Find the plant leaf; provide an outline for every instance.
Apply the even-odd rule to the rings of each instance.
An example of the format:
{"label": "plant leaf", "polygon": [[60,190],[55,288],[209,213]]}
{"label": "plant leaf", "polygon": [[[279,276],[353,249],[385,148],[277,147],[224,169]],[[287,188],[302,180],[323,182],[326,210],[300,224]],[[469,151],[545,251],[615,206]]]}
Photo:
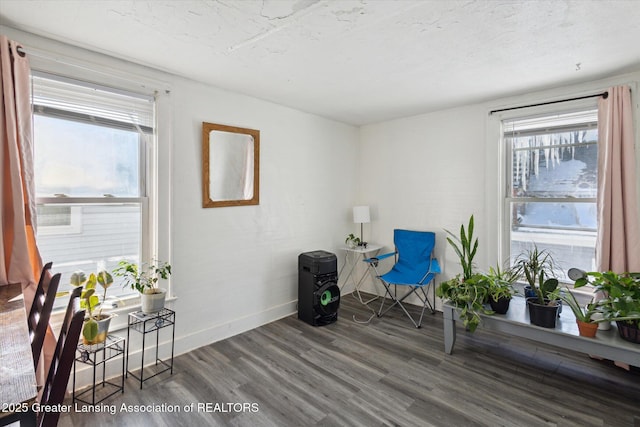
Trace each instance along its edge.
{"label": "plant leaf", "polygon": [[98,326],[97,322],[93,319],[88,319],[85,323],[82,331],[83,337],[90,341],[94,340],[98,334]]}

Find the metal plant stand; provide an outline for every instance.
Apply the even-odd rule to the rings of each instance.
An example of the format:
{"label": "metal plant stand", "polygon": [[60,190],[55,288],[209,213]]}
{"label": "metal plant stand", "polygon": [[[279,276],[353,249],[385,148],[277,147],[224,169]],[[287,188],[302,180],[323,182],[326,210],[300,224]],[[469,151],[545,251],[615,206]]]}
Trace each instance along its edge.
{"label": "metal plant stand", "polygon": [[[128,315],[127,341],[132,330],[142,334],[142,339],[141,362],[139,376],[129,370],[129,347],[127,347],[126,364],[126,375],[130,375],[139,381],[141,390],[145,381],[167,371],[173,372],[174,345],[175,331],[175,312],[167,308],[164,308],[158,312],[147,314],[141,311],[133,312]],[[156,332],[155,351],[155,366],[160,368],[153,370],[156,372],[144,377],[145,364],[146,334]],[[170,359],[163,360],[159,358],[159,340],[160,330],[168,327],[170,326],[172,331],[171,342],[171,354]],[[150,367],[145,368],[150,369]]]}
{"label": "metal plant stand", "polygon": [[[79,342],[76,352],[76,357],[74,361],[73,376],[73,387],[72,398],[74,403],[77,401],[91,405],[95,405],[119,392],[124,393],[125,361],[124,357],[122,357],[122,373],[119,383],[108,381],[106,379],[106,362],[124,354],[126,343],[125,339],[114,335],[108,335],[104,343],[88,345]],[[76,393],[76,367],[78,363],[81,363],[92,366],[93,374],[92,386],[86,390]],[[98,366],[102,366],[102,381],[96,385],[96,370]],[[85,400],[85,396],[91,393],[91,400]],[[96,390],[100,396],[96,402]]]}

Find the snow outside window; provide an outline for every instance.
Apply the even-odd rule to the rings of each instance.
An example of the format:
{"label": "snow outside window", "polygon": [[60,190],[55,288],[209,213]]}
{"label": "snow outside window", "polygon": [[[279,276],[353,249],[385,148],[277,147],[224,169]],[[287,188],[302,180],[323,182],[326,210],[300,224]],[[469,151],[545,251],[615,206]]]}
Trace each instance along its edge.
{"label": "snow outside window", "polygon": [[566,275],[567,270],[573,266],[592,272],[595,267],[597,171],[597,109],[591,108],[585,110],[512,119],[502,121],[503,137],[507,162],[505,209],[508,217],[506,234],[509,238],[509,251],[512,259],[533,243],[540,249],[546,249],[551,252],[558,266],[557,275],[559,279],[570,282]]}

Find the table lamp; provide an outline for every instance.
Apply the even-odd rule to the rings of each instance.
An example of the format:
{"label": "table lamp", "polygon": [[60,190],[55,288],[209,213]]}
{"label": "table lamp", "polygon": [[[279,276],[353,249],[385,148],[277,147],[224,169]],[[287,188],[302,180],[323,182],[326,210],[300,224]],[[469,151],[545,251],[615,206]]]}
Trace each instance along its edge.
{"label": "table lamp", "polygon": [[364,245],[363,234],[363,223],[370,223],[370,215],[369,206],[357,206],[353,208],[353,219],[354,223],[360,223],[361,228],[360,241],[360,245]]}

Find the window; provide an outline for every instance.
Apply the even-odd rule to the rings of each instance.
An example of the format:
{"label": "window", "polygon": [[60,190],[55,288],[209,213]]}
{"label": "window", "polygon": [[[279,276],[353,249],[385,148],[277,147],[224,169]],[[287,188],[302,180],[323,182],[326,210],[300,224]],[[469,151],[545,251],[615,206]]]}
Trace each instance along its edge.
{"label": "window", "polygon": [[503,140],[505,144],[506,162],[506,196],[504,200],[505,224],[509,252],[512,259],[533,243],[540,249],[546,249],[551,253],[558,266],[557,277],[568,282],[566,271],[573,266],[592,272],[595,267],[597,177],[597,109],[593,106],[583,110],[507,119],[502,120]]}
{"label": "window", "polygon": [[80,233],[80,215],[81,211],[79,207],[74,206],[54,205],[37,205],[37,211],[39,236],[70,233]]}
{"label": "window", "polygon": [[[33,73],[34,153],[38,230],[37,242],[43,261],[54,261],[55,272],[62,273],[60,289],[67,290],[70,274],[77,270],[92,272],[102,268],[111,271],[121,259],[136,260],[147,259],[150,252],[149,219],[150,200],[147,188],[149,159],[153,144],[154,100],[148,97],[41,73]],[[107,294],[112,297],[122,296],[132,292],[114,283]]]}

